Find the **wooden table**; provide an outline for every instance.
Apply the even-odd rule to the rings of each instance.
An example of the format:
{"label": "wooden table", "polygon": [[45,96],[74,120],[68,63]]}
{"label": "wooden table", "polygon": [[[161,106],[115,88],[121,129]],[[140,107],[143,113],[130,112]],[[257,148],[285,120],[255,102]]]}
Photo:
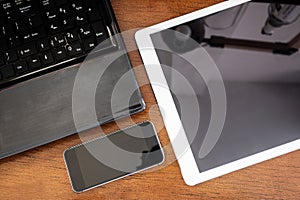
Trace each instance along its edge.
{"label": "wooden table", "polygon": [[[168,137],[158,110],[155,99],[144,70],[141,66],[142,62],[137,51],[133,51],[129,54],[136,73],[138,81],[142,86],[141,90],[148,108],[142,113],[134,115],[131,119],[137,123],[151,118],[158,131],[162,143],[165,148],[166,160],[164,165],[149,171],[137,174],[81,194],[76,194],[72,192],[62,155],[65,149],[81,142],[77,134],[52,143],[0,161],[0,199],[126,199],[224,199],[300,199],[300,151],[295,152],[215,179],[193,187],[186,186],[182,178],[179,168],[169,143]],[[219,0],[187,0],[183,1],[175,0],[111,0],[120,27],[122,31],[137,29],[155,24],[169,19],[219,2]],[[103,126],[104,133],[108,133],[119,129],[114,122]],[[136,48],[132,31],[125,39],[126,43],[130,48]],[[132,123],[129,117],[118,121],[119,127],[126,127]],[[85,134],[99,134],[99,129],[93,129]]]}

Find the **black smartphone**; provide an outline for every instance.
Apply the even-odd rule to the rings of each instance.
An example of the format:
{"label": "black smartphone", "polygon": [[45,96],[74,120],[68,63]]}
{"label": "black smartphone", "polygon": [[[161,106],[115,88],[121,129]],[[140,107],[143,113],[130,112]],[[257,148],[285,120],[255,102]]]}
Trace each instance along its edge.
{"label": "black smartphone", "polygon": [[164,162],[164,155],[156,132],[152,123],[148,121],[144,122],[116,132],[84,143],[67,149],[64,153],[64,158],[70,179],[73,191],[79,193],[130,175],[160,164]]}

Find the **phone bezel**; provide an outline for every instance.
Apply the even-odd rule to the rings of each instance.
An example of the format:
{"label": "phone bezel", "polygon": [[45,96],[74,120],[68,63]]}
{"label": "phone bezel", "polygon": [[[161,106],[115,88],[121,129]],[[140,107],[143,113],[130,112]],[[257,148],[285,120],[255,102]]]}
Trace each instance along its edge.
{"label": "phone bezel", "polygon": [[[64,159],[64,163],[65,163],[68,175],[71,184],[72,190],[76,193],[81,193],[103,185],[126,177],[146,170],[152,168],[161,164],[165,161],[165,157],[158,135],[152,122],[148,121],[144,121],[144,122],[139,123],[128,127],[108,134],[100,137],[98,137],[92,140],[87,141],[83,143],[76,145],[65,150],[63,154]],[[68,152],[75,152],[71,150],[73,150],[80,147],[92,142],[103,139],[103,138],[108,137],[115,134],[122,133],[122,132],[134,127],[143,125],[144,124],[149,124],[151,126],[158,144],[159,146],[159,150],[162,156],[162,160],[161,161],[147,167],[141,169],[121,176],[110,180],[108,181],[97,184],[90,187],[85,187],[84,185],[81,171],[79,169],[78,161],[75,153],[74,155],[76,159],[73,160],[76,165],[78,169],[76,171],[81,181],[81,184],[77,184],[78,187],[78,185],[83,186],[82,189],[76,188],[76,187],[71,176],[69,164],[68,166],[68,160],[66,156]]]}

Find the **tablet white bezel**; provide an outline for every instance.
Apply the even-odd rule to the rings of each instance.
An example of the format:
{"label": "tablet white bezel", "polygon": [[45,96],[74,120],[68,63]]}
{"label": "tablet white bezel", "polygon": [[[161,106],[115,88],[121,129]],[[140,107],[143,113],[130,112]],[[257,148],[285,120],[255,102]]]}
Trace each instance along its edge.
{"label": "tablet white bezel", "polygon": [[[217,177],[255,164],[296,150],[300,149],[300,139],[276,147],[232,162],[209,170],[204,172],[200,173],[187,139],[185,132],[182,127],[182,124],[162,69],[151,39],[151,34],[197,19],[220,11],[251,1],[249,0],[231,0],[214,5],[164,22],[141,30],[136,32],[135,36],[138,48],[146,69],[146,71],[152,87],[159,106],[162,112],[164,122],[174,151],[180,167],[183,178],[188,185],[194,185]],[[183,154],[182,152],[182,147],[187,147]],[[174,139],[181,142],[175,144]]]}

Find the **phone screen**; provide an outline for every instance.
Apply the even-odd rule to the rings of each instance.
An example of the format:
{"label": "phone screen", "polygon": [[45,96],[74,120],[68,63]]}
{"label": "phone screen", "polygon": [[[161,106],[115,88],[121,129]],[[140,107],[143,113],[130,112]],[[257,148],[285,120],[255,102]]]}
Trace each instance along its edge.
{"label": "phone screen", "polygon": [[163,162],[164,156],[155,130],[151,122],[144,122],[142,123],[91,141],[71,148],[65,151],[64,156],[71,182],[74,192],[81,192],[112,181],[159,164]]}

